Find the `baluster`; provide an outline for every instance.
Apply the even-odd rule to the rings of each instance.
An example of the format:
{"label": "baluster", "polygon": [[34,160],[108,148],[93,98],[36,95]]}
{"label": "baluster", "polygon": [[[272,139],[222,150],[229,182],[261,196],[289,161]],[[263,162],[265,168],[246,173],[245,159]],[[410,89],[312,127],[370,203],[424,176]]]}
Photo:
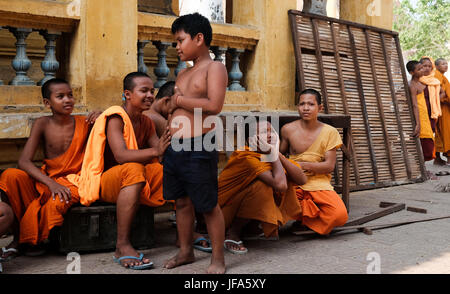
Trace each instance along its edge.
{"label": "baluster", "polygon": [[180,60],[180,58],[178,55],[178,61],[177,66],[174,72],[175,74],[175,76],[177,76],[179,72],[183,69],[187,67],[186,62]]}
{"label": "baluster", "polygon": [[36,84],[40,86],[47,81],[51,79],[56,77],[56,72],[59,68],[59,63],[56,58],[56,39],[62,34],[59,32],[51,32],[44,30],[38,32],[43,36],[46,41],[45,50],[46,48],[46,54],[44,59],[41,64],[41,67],[44,73],[44,78]]}
{"label": "baluster", "polygon": [[27,76],[27,72],[31,66],[31,62],[28,58],[26,52],[26,44],[25,40],[32,31],[32,29],[24,28],[9,28],[9,30],[15,37],[17,41],[15,44],[16,46],[16,55],[12,63],[12,68],[16,71],[16,75],[9,85],[34,85],[35,83]]}
{"label": "baluster", "polygon": [[[4,85],[3,79],[2,81],[0,78],[0,85]],[[0,30],[2,30],[2,28],[4,27],[0,26]]]}
{"label": "baluster", "polygon": [[158,64],[156,68],[155,66],[154,72],[157,77],[157,80],[155,84],[155,88],[158,88],[162,86],[167,80],[170,70],[168,66],[167,65],[166,58],[167,54],[166,52],[167,48],[172,44],[167,42],[154,41],[152,42],[158,50]]}
{"label": "baluster", "polygon": [[144,49],[146,45],[151,41],[148,40],[141,40],[143,41],[138,41],[138,72],[147,73],[148,71],[148,69],[145,63],[144,58]]}
{"label": "baluster", "polygon": [[230,87],[229,85],[228,90],[233,91],[245,91],[245,89],[240,83],[241,78],[242,80],[243,74],[240,69],[239,65],[240,61],[240,54],[244,52],[244,49],[240,49],[232,48],[229,50],[232,56],[232,65],[231,69],[229,73],[229,78],[231,82]]}
{"label": "baluster", "polygon": [[214,46],[210,48],[215,56],[214,60],[217,61],[222,62],[223,64],[224,58],[224,54],[226,53],[227,49],[226,47],[222,47]]}

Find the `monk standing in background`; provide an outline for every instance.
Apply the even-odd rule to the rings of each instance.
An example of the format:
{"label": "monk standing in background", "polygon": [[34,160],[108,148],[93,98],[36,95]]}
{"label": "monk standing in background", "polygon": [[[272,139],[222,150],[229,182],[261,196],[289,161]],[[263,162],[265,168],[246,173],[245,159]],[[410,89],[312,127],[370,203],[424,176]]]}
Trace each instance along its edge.
{"label": "monk standing in background", "polygon": [[297,196],[302,208],[302,214],[299,218],[300,225],[308,228],[322,235],[326,235],[330,233],[334,227],[341,226],[345,224],[348,218],[348,214],[344,203],[340,197],[334,190],[331,184],[331,173],[334,169],[336,161],[336,150],[342,145],[342,141],[338,131],[334,128],[318,121],[318,114],[322,110],[321,97],[320,93],[312,89],[306,89],[300,93],[298,108],[301,119],[284,125],[281,130],[282,138],[280,146],[280,152],[284,154],[289,153],[289,158],[299,163],[308,178],[306,184],[297,187]]}
{"label": "monk standing in background", "polygon": [[[448,62],[442,58],[438,58],[435,63],[436,69],[435,74],[435,78],[439,80],[441,88],[440,95],[441,106],[442,112],[442,116],[438,120],[436,131],[436,164],[448,164],[449,160],[448,158],[450,151],[450,84],[448,80],[444,75],[448,69]],[[440,156],[441,151],[446,158],[447,156],[447,162],[443,161]]]}
{"label": "monk standing in background", "polygon": [[[56,226],[61,226],[63,222],[63,216],[72,205],[79,202],[78,188],[68,181],[66,176],[70,174],[76,174],[80,172],[84,153],[89,131],[99,112],[91,113],[88,117],[71,115],[75,102],[71,88],[67,82],[61,79],[51,79],[42,85],[42,93],[44,105],[52,110],[52,115],[39,118],[35,121],[18,163],[20,169],[7,169],[0,176],[0,192],[4,201],[8,201],[14,211],[15,221],[13,225],[13,233],[14,237],[12,243],[2,250],[2,258],[8,258],[18,254],[17,250],[19,243],[26,243],[34,245],[40,244],[48,238],[51,229]],[[32,161],[40,143],[43,142],[45,158],[41,169],[35,166]],[[35,252],[43,250],[38,247],[32,248]]]}

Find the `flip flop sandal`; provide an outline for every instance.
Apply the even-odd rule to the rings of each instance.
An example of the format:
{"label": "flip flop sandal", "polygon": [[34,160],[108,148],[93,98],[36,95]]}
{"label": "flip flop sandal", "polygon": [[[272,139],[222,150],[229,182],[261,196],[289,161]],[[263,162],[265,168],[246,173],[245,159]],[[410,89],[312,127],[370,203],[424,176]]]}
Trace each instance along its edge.
{"label": "flip flop sandal", "polygon": [[248,250],[246,247],[245,250],[238,250],[226,247],[226,243],[232,243],[236,245],[241,245],[244,243],[241,241],[237,241],[229,239],[228,239],[224,241],[224,248],[228,251],[234,254],[245,254],[249,251]]}
{"label": "flip flop sandal", "polygon": [[6,257],[0,257],[0,261],[8,261],[16,257],[19,253],[19,251],[15,248],[10,248],[6,249],[6,247],[2,247],[1,249],[2,253],[2,256],[7,253],[11,253],[9,252],[13,253],[11,254]]}
{"label": "flip flop sandal", "polygon": [[114,255],[113,258],[114,262],[115,262],[128,269],[138,270],[142,270],[149,269],[153,267],[153,262],[147,263],[143,263],[142,265],[138,265],[126,267],[121,264],[121,261],[125,259],[132,259],[140,261],[142,261],[144,257],[144,254],[142,253],[141,252],[139,257],[131,256],[125,256],[118,258],[117,259]]}
{"label": "flip flop sandal", "polygon": [[[211,242],[210,240],[203,237],[198,237],[194,242],[194,243],[193,247],[198,250],[205,252],[211,253],[212,251]],[[201,244],[202,240],[203,241],[207,242],[208,246],[209,247],[203,247]]]}

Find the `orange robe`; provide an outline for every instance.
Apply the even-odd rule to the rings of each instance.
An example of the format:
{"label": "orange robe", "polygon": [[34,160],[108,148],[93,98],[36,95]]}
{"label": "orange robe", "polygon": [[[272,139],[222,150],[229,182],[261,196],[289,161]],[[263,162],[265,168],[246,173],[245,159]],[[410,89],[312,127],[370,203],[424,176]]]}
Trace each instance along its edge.
{"label": "orange robe", "polygon": [[24,171],[16,169],[8,169],[2,173],[0,183],[0,188],[5,191],[15,214],[20,223],[20,243],[30,243],[35,245],[47,239],[52,228],[56,226],[61,226],[64,220],[63,216],[71,206],[79,201],[78,188],[67,180],[66,176],[70,174],[79,173],[81,167],[89,129],[88,125],[83,116],[74,116],[75,120],[75,130],[71,144],[64,154],[52,159],[45,159],[41,171],[60,184],[69,188],[71,192],[71,200],[69,203],[61,202],[58,195],[53,201],[49,188],[45,185],[36,181],[29,176]]}
{"label": "orange robe", "polygon": [[256,178],[262,173],[272,169],[271,163],[260,161],[261,154],[249,151],[235,151],[231,156],[227,164],[219,176],[218,183],[218,201],[224,216],[226,228],[229,228],[235,218],[239,218],[256,220],[262,222],[262,228],[266,237],[271,237],[278,236],[278,227],[284,225],[290,220],[295,220],[301,215],[301,208],[296,198],[295,187],[292,183],[288,182],[288,188],[287,192],[281,193],[275,193],[271,187]]}
{"label": "orange robe", "polygon": [[421,58],[429,58],[433,66],[433,69],[430,75],[426,76],[422,76],[419,80],[422,84],[427,85],[429,91],[430,115],[431,118],[437,120],[442,114],[441,106],[440,101],[440,84],[439,80],[435,78],[436,69],[434,64],[434,60],[430,57],[425,56]]}
{"label": "orange robe", "polygon": [[[344,225],[348,218],[347,210],[343,201],[335,191],[330,183],[331,178],[331,174],[313,174],[307,171],[308,181],[304,185],[296,187],[297,196],[302,208],[302,214],[299,220],[306,226],[316,232],[323,235],[329,234],[334,227]],[[306,151],[300,154],[290,156],[291,159],[297,162],[320,162],[324,161],[326,152],[335,148],[339,148],[342,144],[340,136],[336,129],[326,124],[325,123],[318,137]]]}
{"label": "orange robe", "polygon": [[[442,116],[438,120],[436,132],[436,151],[446,153],[450,151],[450,105],[446,104],[441,104]],[[445,92],[447,96],[442,100],[445,102],[450,103],[450,84],[447,78],[440,72],[437,69],[435,73],[435,78],[440,81],[440,85]]]}
{"label": "orange robe", "polygon": [[[141,192],[140,199],[140,203],[145,205],[154,207],[163,205],[165,202],[162,191],[162,165],[155,159],[150,163],[145,166],[139,163],[127,163],[120,165],[116,165],[105,171],[105,164],[108,166],[109,162],[105,162],[106,132],[107,117],[114,115],[120,115],[124,122],[124,129],[123,131],[124,139],[128,149],[139,149],[139,142],[147,140],[139,134],[136,138],[131,120],[128,115],[121,106],[112,106],[103,112],[97,119],[93,127],[87,143],[86,150],[80,175],[69,175],[68,179],[79,188],[80,201],[83,205],[88,206],[98,200],[115,203],[120,190],[124,187],[145,181],[145,185]],[[151,132],[155,132],[154,124],[150,121]],[[145,119],[149,118],[141,116]]]}

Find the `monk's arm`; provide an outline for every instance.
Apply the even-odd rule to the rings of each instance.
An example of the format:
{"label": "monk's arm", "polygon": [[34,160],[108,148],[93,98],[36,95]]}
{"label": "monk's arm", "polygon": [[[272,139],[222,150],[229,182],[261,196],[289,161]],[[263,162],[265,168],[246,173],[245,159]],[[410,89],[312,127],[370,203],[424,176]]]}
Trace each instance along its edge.
{"label": "monk's arm", "polygon": [[411,97],[412,101],[413,111],[414,116],[416,125],[413,133],[413,137],[415,137],[419,136],[420,132],[420,123],[418,106],[417,99],[417,91],[415,88],[410,86]]}
{"label": "monk's arm", "polygon": [[287,180],[285,175],[284,170],[279,158],[274,162],[272,164],[272,170],[266,171],[258,175],[258,179],[270,186],[276,191],[281,192],[285,192],[287,189]]}
{"label": "monk's arm", "polygon": [[325,153],[325,160],[322,162],[300,162],[301,167],[302,165],[303,170],[310,171],[316,174],[328,174],[332,172],[333,172],[336,162],[336,150],[335,148],[330,150]]}
{"label": "monk's arm", "polygon": [[304,173],[303,170],[296,165],[290,161],[280,152],[279,157],[280,157],[280,161],[282,165],[286,171],[288,178],[293,182],[298,185],[304,185],[307,181],[307,177]]}
{"label": "monk's arm", "polygon": [[288,130],[287,125],[286,125],[282,127],[281,132],[281,140],[279,150],[281,154],[287,154],[289,150],[289,134]]}
{"label": "monk's arm", "polygon": [[107,132],[107,137],[108,143],[116,161],[120,164],[131,162],[136,162],[144,164],[148,163],[152,158],[160,156],[163,152],[157,148],[151,148],[136,150],[131,150],[127,148],[126,143],[124,139],[123,132],[124,125],[123,121],[120,117],[116,116],[112,116],[108,119],[106,128]]}
{"label": "monk's arm", "polygon": [[174,94],[173,99],[177,107],[193,112],[195,108],[201,108],[202,113],[215,115],[221,112],[225,97],[226,89],[228,82],[228,75],[225,66],[219,62],[214,62],[208,67],[207,86],[207,97],[189,97],[178,94]]}
{"label": "monk's arm", "polygon": [[[164,153],[164,152],[170,144],[171,139],[170,132],[168,126],[166,126],[165,129],[162,129],[162,134],[160,138],[155,132],[149,139],[148,144],[151,148],[159,148],[164,151],[161,152]],[[162,161],[162,153],[159,157],[160,161]]]}
{"label": "monk's arm", "polygon": [[43,173],[42,173],[40,169],[36,167],[32,161],[38,147],[40,141],[43,136],[45,131],[47,118],[43,117],[36,120],[32,127],[29,137],[26,143],[19,159],[18,164],[19,168],[25,171],[29,175],[36,180],[44,184],[49,188],[52,193],[53,200],[58,193],[62,202],[64,198],[67,203],[71,196],[70,190],[66,187],[59,184],[49,177]]}

